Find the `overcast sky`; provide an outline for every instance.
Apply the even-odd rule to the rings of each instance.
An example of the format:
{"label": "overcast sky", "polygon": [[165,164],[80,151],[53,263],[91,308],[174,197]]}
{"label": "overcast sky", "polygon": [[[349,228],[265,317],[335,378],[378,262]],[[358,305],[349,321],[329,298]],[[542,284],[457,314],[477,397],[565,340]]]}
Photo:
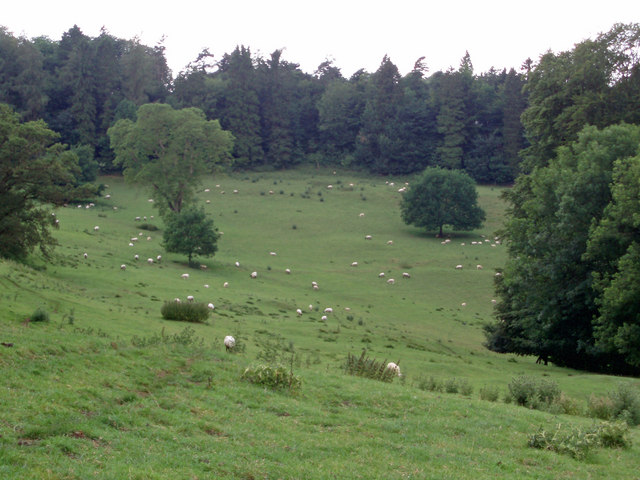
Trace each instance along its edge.
{"label": "overcast sky", "polygon": [[44,35],[56,41],[75,24],[88,36],[98,36],[103,25],[112,36],[125,39],[139,37],[143,45],[154,46],[164,37],[165,55],[175,77],[205,47],[219,60],[224,53],[229,53],[238,45],[246,45],[255,54],[267,56],[276,49],[284,49],[283,60],[299,64],[303,71],[311,74],[324,59],[332,59],[346,78],[361,68],[374,73],[386,53],[403,75],[412,69],[416,60],[423,56],[431,73],[459,65],[465,51],[469,52],[476,73],[486,72],[490,67],[518,69],[526,58],[536,59],[549,49],[558,52],[571,49],[575,43],[609,30],[614,23],[640,23],[640,0],[539,0],[535,1],[501,0],[396,0],[390,1],[368,0],[197,0],[168,1],[126,0],[95,1],[79,0],[27,0],[4,2],[0,23],[16,36],[34,37]]}

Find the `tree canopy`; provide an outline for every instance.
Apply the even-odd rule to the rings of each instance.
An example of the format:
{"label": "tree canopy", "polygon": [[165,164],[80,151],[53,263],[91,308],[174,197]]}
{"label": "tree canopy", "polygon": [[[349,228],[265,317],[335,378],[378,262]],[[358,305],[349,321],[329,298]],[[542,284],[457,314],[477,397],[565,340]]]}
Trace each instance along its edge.
{"label": "tree canopy", "polygon": [[207,217],[203,208],[199,208],[192,206],[178,213],[173,213],[168,217],[165,230],[163,234],[163,245],[167,252],[180,253],[188,256],[189,264],[192,264],[192,256],[213,256],[217,250],[217,243],[219,236],[214,226],[213,220]]}
{"label": "tree canopy", "polygon": [[405,223],[432,230],[437,230],[439,236],[443,236],[443,228],[446,224],[456,230],[470,230],[481,227],[482,223],[485,219],[485,212],[477,205],[477,194],[474,180],[463,172],[432,167],[428,167],[411,185],[408,191],[404,193],[401,205],[401,212],[402,218]]}
{"label": "tree canopy", "polygon": [[137,120],[121,119],[108,132],[111,139],[111,145],[116,154],[115,163],[123,165],[125,179],[132,183],[148,187],[161,214],[172,212],[178,213],[193,200],[196,187],[200,184],[202,176],[213,172],[215,168],[229,160],[234,138],[228,131],[223,131],[217,120],[207,120],[201,110],[194,108],[175,110],[167,104],[146,104],[137,109]]}
{"label": "tree canopy", "polygon": [[49,229],[57,227],[57,221],[47,204],[59,205],[70,200],[90,198],[97,193],[96,186],[81,184],[79,179],[82,173],[78,163],[78,156],[64,149],[63,145],[56,143],[58,135],[47,127],[43,120],[20,122],[18,114],[5,104],[0,104],[0,257],[23,259],[37,246],[46,257],[56,243]]}

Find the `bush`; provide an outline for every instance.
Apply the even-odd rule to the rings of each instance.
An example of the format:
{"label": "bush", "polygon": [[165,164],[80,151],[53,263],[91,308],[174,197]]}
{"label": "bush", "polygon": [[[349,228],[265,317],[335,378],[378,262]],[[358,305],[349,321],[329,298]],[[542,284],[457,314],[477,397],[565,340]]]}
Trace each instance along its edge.
{"label": "bush", "polygon": [[185,321],[187,322],[204,323],[209,316],[210,310],[206,303],[196,303],[190,302],[186,303],[182,303],[174,301],[165,301],[165,302],[161,309],[162,317],[167,320]]}
{"label": "bush", "polygon": [[156,231],[159,229],[156,225],[148,223],[143,223],[137,226],[143,230],[152,231]]}
{"label": "bush", "polygon": [[301,380],[299,376],[294,375],[292,371],[280,365],[276,366],[266,365],[259,365],[247,367],[244,371],[241,378],[251,383],[274,389],[287,389],[293,391],[299,390],[301,384]]}
{"label": "bush", "polygon": [[442,392],[444,388],[442,382],[439,381],[432,376],[427,379],[421,378],[418,383],[418,387],[422,390],[440,392]]}
{"label": "bush", "polygon": [[615,422],[603,422],[597,427],[597,431],[600,444],[604,447],[611,448],[627,448],[631,446],[631,441],[628,436],[629,434],[629,426],[626,422],[620,421]]}
{"label": "bush", "polygon": [[613,401],[610,397],[604,396],[599,396],[591,395],[588,402],[587,409],[587,413],[589,417],[598,418],[604,420],[609,420],[613,418],[613,407],[614,409]]}
{"label": "bush", "polygon": [[395,371],[387,368],[387,361],[385,360],[381,362],[366,357],[366,350],[363,351],[360,357],[356,357],[350,353],[349,353],[346,361],[345,370],[347,374],[373,379],[386,382],[391,382],[398,376]]}
{"label": "bush", "polygon": [[447,379],[444,383],[444,391],[447,393],[458,393],[459,389],[458,381],[454,378],[450,378],[452,379]]}
{"label": "bush", "polygon": [[483,386],[479,391],[480,399],[487,401],[495,402],[499,399],[500,393],[499,388],[495,387]]}
{"label": "bush", "polygon": [[550,409],[556,413],[579,416],[583,413],[583,409],[581,408],[580,404],[577,400],[572,398],[568,396],[563,393],[561,393],[553,402]]}
{"label": "bush", "polygon": [[50,320],[50,316],[48,312],[41,307],[38,307],[32,314],[30,318],[31,323],[32,322],[47,322]]}
{"label": "bush", "polygon": [[537,409],[544,409],[549,407],[560,395],[560,391],[558,386],[554,381],[539,380],[526,376],[522,376],[513,379],[509,385],[509,394],[516,404],[530,408]]}
{"label": "bush", "polygon": [[613,405],[612,418],[619,419],[626,421],[631,426],[640,425],[640,392],[627,384],[620,384],[617,391],[611,392],[610,396]]}

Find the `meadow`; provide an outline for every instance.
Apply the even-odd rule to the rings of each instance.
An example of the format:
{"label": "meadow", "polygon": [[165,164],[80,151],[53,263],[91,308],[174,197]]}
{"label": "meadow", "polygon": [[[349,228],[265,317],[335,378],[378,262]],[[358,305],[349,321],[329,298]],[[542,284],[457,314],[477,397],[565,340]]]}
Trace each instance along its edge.
{"label": "meadow", "polygon": [[[502,402],[512,379],[523,375],[555,381],[565,394],[584,407],[591,395],[604,395],[623,384],[639,389],[638,379],[607,376],[536,364],[534,358],[494,354],[483,347],[482,325],[492,320],[494,275],[506,260],[505,246],[495,239],[505,209],[499,187],[479,186],[479,202],[488,214],[484,228],[471,232],[451,232],[445,240],[403,223],[399,215],[400,189],[409,178],[379,178],[348,171],[304,169],[284,172],[253,172],[207,178],[198,196],[221,233],[216,256],[197,259],[202,268],[189,268],[185,256],[164,253],[161,243],[163,225],[146,192],[124,184],[120,177],[102,177],[108,196],[91,207],[73,205],[53,211],[60,221],[59,244],[49,264],[34,256],[29,266],[0,261],[0,342],[0,374],[0,479],[169,478],[441,479],[528,478],[638,478],[638,427],[632,430],[630,449],[596,449],[583,459],[528,447],[528,438],[541,428],[552,432],[559,424],[587,428],[595,421],[582,415],[553,414]],[[276,391],[240,380],[245,367],[259,363],[283,364],[302,379],[297,392]],[[359,355],[364,348],[371,358],[399,363],[403,375],[389,384],[344,374],[346,355]],[[189,296],[216,306],[207,324],[188,324],[163,320],[160,314],[162,303]],[[467,392],[447,393],[423,388],[428,381],[446,383],[455,379],[467,385]],[[221,341],[228,334],[238,339],[236,353],[227,353]],[[38,307],[49,313],[49,322],[27,321]],[[482,388],[500,392],[498,402],[480,399]],[[160,230],[141,228],[145,222]],[[326,307],[334,309],[322,319]]]}

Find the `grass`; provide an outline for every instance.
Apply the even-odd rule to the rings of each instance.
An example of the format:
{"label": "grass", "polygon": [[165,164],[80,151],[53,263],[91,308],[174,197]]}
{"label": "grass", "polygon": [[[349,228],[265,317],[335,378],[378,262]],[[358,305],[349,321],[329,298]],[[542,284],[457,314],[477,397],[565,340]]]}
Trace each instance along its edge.
{"label": "grass", "polygon": [[[89,209],[72,207],[57,210],[59,244],[53,264],[45,265],[35,257],[31,267],[0,261],[0,341],[14,346],[0,348],[0,372],[3,376],[0,405],[0,478],[159,478],[519,478],[635,478],[639,433],[633,428],[631,449],[598,449],[581,462],[570,457],[527,447],[527,439],[541,427],[553,431],[559,423],[590,427],[593,419],[557,415],[480,399],[480,390],[505,393],[512,378],[524,375],[555,381],[563,392],[585,406],[591,395],[604,395],[622,382],[638,388],[637,380],[606,376],[535,364],[535,359],[493,354],[482,347],[482,323],[491,320],[493,272],[505,263],[504,245],[491,246],[503,212],[499,188],[480,187],[480,200],[489,217],[483,230],[453,234],[449,243],[400,222],[397,189],[405,177],[386,180],[347,172],[300,170],[292,172],[250,173],[206,180],[201,197],[222,235],[215,258],[198,260],[207,270],[188,268],[186,258],[164,252],[160,245],[163,226],[147,196],[116,178],[105,179],[111,198]],[[346,375],[342,370],[348,353],[360,356],[364,347],[371,358],[400,361],[403,377],[390,384]],[[240,380],[245,367],[266,361],[292,368],[302,383],[296,392],[275,391]],[[205,325],[165,321],[159,313],[164,302],[189,296],[217,307]],[[443,384],[453,378],[473,388],[469,396],[421,390],[419,380],[432,377]],[[245,349],[235,355],[226,353],[221,339],[233,334]],[[24,322],[39,307],[49,313],[49,322]],[[160,231],[140,230],[138,216],[159,227]],[[393,286],[377,276],[381,272],[397,281]],[[325,306],[334,310],[322,321]],[[145,262],[162,254],[161,262]]]}

